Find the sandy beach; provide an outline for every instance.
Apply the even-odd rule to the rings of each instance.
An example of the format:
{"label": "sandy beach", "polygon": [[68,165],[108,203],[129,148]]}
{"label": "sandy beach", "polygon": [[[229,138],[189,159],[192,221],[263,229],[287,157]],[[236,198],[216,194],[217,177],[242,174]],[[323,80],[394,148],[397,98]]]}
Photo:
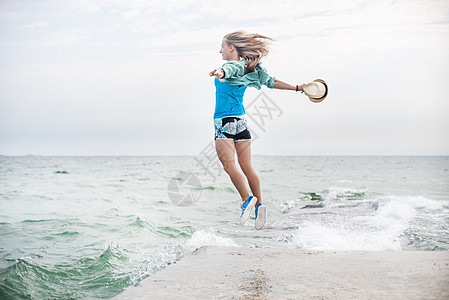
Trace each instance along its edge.
{"label": "sandy beach", "polygon": [[129,288],[115,298],[119,300],[130,299],[355,299],[449,299],[449,251],[399,251],[395,252],[373,251],[310,251],[291,249],[216,247],[202,247],[174,264],[142,281],[138,286]]}

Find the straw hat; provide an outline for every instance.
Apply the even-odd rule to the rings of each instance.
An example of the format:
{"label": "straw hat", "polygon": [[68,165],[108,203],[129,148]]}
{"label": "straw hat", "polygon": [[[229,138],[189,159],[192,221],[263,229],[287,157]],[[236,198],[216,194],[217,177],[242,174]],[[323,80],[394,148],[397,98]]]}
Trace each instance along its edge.
{"label": "straw hat", "polygon": [[307,95],[312,102],[317,103],[323,101],[326,97],[328,93],[328,89],[327,85],[325,81],[320,79],[317,79],[312,82],[305,85],[303,89],[305,94]]}

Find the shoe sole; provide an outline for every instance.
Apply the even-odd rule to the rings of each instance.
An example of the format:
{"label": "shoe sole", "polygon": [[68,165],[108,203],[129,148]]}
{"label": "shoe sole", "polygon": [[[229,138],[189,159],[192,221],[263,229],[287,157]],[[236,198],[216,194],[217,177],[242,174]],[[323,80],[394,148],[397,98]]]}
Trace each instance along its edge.
{"label": "shoe sole", "polygon": [[248,205],[240,219],[240,224],[243,225],[249,218],[251,212],[254,207],[256,202],[257,202],[257,198],[255,197],[253,197]]}
{"label": "shoe sole", "polygon": [[255,227],[258,231],[259,230],[265,225],[267,217],[267,211],[265,206],[264,205],[260,205],[258,209],[258,217],[255,223]]}

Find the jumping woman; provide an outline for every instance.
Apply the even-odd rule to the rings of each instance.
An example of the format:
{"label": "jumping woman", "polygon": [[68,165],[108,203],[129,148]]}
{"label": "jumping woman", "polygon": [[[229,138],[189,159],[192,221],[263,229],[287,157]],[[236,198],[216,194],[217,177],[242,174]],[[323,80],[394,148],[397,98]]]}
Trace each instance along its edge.
{"label": "jumping woman", "polygon": [[[253,87],[260,89],[263,84],[269,88],[303,92],[304,84],[298,85],[291,85],[283,82],[269,75],[265,68],[261,66],[260,60],[268,54],[268,43],[271,38],[258,34],[250,34],[243,31],[237,31],[225,35],[222,42],[220,51],[223,59],[227,61],[222,67],[212,71],[208,74],[215,77],[216,101],[214,117],[216,153],[226,172],[242,198],[240,224],[244,224],[249,218],[251,211],[255,207],[255,228],[260,229],[265,225],[267,216],[266,206],[262,204],[262,198],[259,178],[252,165],[251,158],[251,135],[247,127],[243,102],[244,93],[247,87]],[[243,173],[235,165],[235,151],[237,154],[238,162]],[[248,181],[252,196],[247,189],[245,176]]]}

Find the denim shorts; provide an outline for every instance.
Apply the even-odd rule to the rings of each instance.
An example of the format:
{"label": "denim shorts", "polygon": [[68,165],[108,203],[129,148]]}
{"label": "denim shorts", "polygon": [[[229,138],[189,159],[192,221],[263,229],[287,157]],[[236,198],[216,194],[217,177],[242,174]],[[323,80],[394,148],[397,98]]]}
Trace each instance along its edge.
{"label": "denim shorts", "polygon": [[236,115],[232,117],[227,117],[214,119],[215,131],[215,139],[233,139],[234,141],[245,140],[251,140],[251,135],[248,129],[246,119],[242,116],[237,117]]}

